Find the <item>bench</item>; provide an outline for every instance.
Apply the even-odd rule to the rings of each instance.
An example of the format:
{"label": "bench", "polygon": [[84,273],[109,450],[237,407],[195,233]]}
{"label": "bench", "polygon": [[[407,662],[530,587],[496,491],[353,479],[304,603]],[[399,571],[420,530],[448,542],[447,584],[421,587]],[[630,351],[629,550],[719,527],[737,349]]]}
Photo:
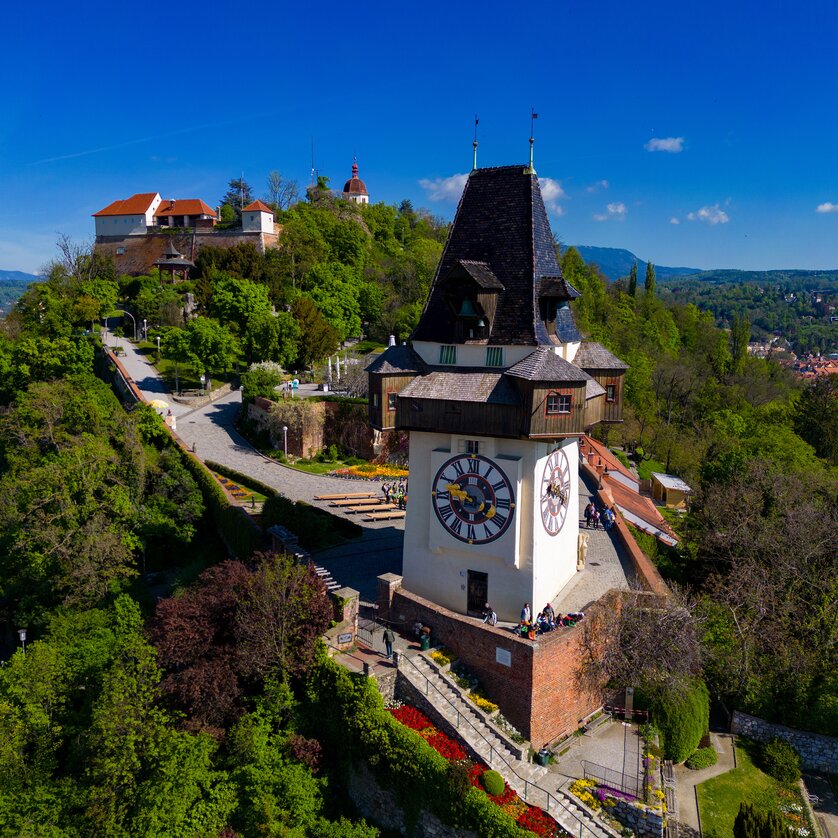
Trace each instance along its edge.
{"label": "bench", "polygon": [[385,503],[383,496],[377,497],[373,497],[366,498],[354,498],[337,500],[329,502],[329,506],[336,507],[362,506],[364,505],[373,507]]}
{"label": "bench", "polygon": [[314,496],[313,500],[336,500],[358,498],[375,497],[376,494],[368,491],[366,492],[348,493],[330,494],[318,495]]}
{"label": "bench", "polygon": [[372,512],[365,517],[364,521],[374,521],[404,518],[406,513],[405,510],[401,510],[395,509],[396,510],[381,512]]}
{"label": "bench", "polygon": [[365,513],[379,514],[382,511],[397,510],[397,504],[388,504],[382,503],[377,505],[351,506],[342,508],[342,511],[348,514]]}

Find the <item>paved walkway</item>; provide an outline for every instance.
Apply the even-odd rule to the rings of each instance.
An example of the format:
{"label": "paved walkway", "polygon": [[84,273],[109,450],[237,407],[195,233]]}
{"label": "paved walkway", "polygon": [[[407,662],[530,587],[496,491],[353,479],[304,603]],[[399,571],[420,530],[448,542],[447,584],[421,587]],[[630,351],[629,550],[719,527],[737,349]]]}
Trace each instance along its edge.
{"label": "paved walkway", "polygon": [[675,765],[674,770],[676,782],[676,792],[678,807],[678,822],[698,834],[699,830],[699,817],[695,787],[708,780],[732,770],[735,766],[733,743],[733,737],[728,734],[710,733],[711,742],[718,755],[718,761],[715,765],[705,769],[697,770],[691,770],[682,765]]}

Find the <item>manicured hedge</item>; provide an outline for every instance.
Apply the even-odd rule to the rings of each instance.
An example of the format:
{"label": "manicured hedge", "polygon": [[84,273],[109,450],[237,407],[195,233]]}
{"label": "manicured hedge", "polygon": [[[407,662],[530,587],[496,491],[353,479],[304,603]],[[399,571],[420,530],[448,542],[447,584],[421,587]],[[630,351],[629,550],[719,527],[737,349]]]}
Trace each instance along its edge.
{"label": "manicured hedge", "polygon": [[239,559],[246,560],[255,552],[264,548],[264,536],[259,527],[244,510],[231,504],[226,493],[204,465],[194,456],[178,446],[184,463],[197,482],[209,510],[221,536],[230,551]]}
{"label": "manicured hedge", "polygon": [[404,811],[409,828],[415,824],[422,809],[430,811],[450,826],[472,831],[487,838],[524,838],[532,833],[522,829],[481,791],[470,786],[466,791],[447,761],[416,733],[400,723],[384,708],[383,699],[371,679],[349,672],[324,655],[309,681],[307,710],[320,738],[326,740],[334,754],[348,761],[361,760],[368,764],[382,786],[393,789]]}
{"label": "manicured hedge", "polygon": [[687,759],[696,749],[709,726],[709,694],[703,681],[696,679],[680,689],[669,691],[659,696],[653,701],[651,709],[652,718],[661,735],[663,751],[666,758],[678,763]]}
{"label": "manicured hedge", "polygon": [[774,739],[762,745],[759,762],[762,768],[766,773],[783,783],[789,784],[797,782],[801,776],[800,758],[795,750],[789,743],[779,739]]}
{"label": "manicured hedge", "polygon": [[300,501],[295,502],[278,494],[267,498],[263,508],[262,519],[265,526],[269,527],[275,524],[280,524],[298,536],[301,546],[310,551],[330,546],[346,539],[358,538],[363,534],[363,527],[351,520],[333,515],[325,510]]}
{"label": "manicured hedge", "polygon": [[713,747],[698,748],[686,761],[686,767],[693,770],[699,770],[713,766],[717,763],[717,753]]}

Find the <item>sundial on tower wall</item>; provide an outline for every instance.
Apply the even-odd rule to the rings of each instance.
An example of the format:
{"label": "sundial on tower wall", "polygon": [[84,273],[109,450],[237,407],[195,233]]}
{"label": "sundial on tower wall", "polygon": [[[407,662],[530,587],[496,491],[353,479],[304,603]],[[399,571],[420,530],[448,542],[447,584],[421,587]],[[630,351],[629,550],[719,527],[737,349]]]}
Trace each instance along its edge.
{"label": "sundial on tower wall", "polygon": [[489,601],[502,619],[516,619],[523,601],[538,605],[553,599],[575,573],[578,530],[578,437],[600,421],[620,421],[625,364],[598,343],[583,342],[568,304],[580,294],[562,278],[536,174],[531,165],[473,169],[468,179],[421,318],[408,343],[390,347],[370,365],[370,423],[377,431],[410,431],[410,474],[402,575],[405,589],[457,612],[479,614]]}

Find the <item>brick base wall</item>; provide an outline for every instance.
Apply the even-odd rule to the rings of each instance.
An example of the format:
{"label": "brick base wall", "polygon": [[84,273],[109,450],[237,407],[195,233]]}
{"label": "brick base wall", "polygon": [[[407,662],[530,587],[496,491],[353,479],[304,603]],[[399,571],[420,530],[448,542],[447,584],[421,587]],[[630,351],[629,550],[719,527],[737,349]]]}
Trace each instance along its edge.
{"label": "brick base wall", "polygon": [[[400,587],[391,593],[391,603],[378,602],[381,616],[394,621],[410,634],[414,621],[432,627],[432,642],[444,645],[456,653],[470,671],[479,678],[488,695],[498,704],[503,715],[538,748],[578,729],[583,719],[603,705],[603,692],[584,685],[579,673],[580,663],[583,659],[583,625],[562,629],[540,636],[537,641],[524,640],[505,629],[485,625],[476,620],[445,609]],[[586,618],[595,617],[596,608],[616,608],[617,594],[608,594],[596,604]]]}

